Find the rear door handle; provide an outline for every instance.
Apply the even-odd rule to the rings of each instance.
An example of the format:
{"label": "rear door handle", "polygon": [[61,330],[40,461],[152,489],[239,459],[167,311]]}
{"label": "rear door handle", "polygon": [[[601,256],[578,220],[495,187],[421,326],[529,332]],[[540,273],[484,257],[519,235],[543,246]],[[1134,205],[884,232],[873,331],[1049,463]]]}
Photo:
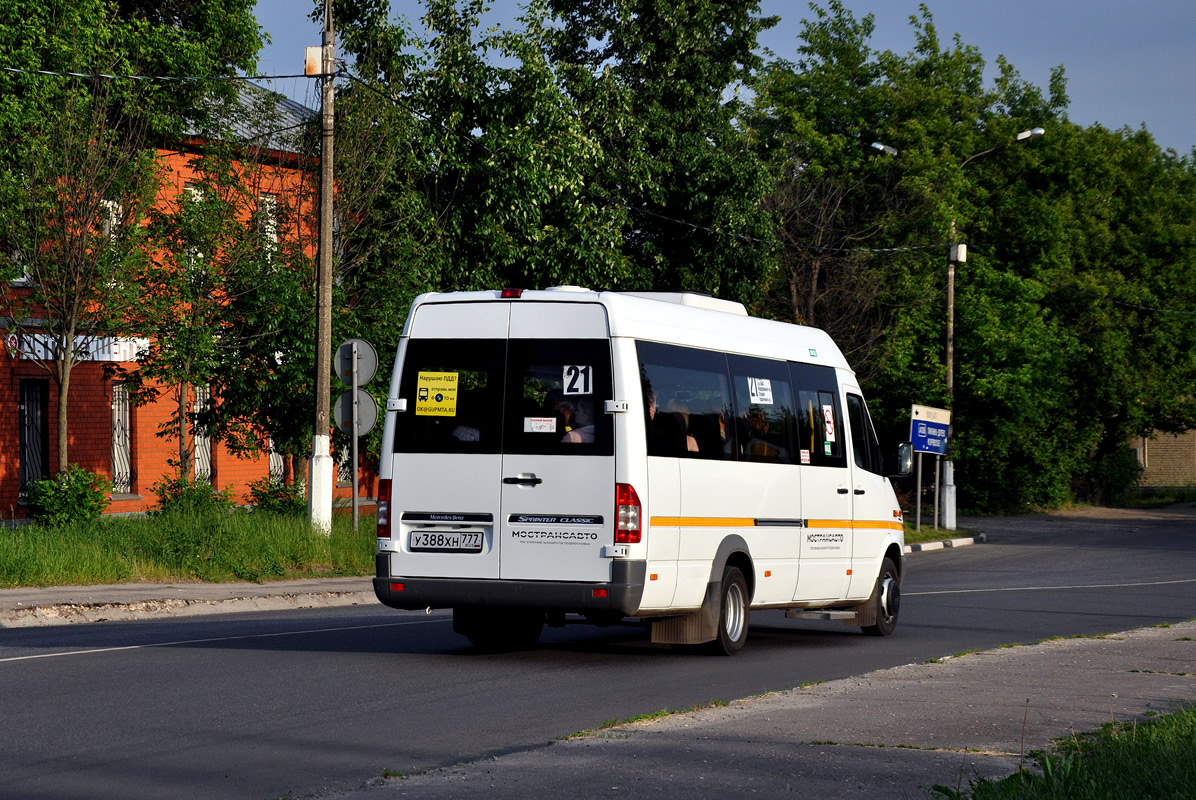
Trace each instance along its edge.
{"label": "rear door handle", "polygon": [[842,495],[848,494],[849,490],[845,487],[838,487],[837,492]]}
{"label": "rear door handle", "polygon": [[507,485],[537,485],[542,483],[543,479],[533,476],[529,477],[503,477],[503,483]]}
{"label": "rear door handle", "polygon": [[864,495],[867,491],[863,489],[855,489],[854,492],[855,495]]}

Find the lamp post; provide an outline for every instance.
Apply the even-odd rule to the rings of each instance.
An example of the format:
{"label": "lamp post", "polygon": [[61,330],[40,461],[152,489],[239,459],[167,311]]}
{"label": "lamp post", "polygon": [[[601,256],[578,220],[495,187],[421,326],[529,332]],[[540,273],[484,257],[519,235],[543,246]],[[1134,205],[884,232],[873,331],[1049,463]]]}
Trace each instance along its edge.
{"label": "lamp post", "polygon": [[[946,389],[948,410],[954,411],[954,347],[955,283],[956,265],[966,263],[967,245],[957,240],[955,220],[951,219],[947,277],[947,316],[945,349]],[[944,463],[943,483],[942,487],[943,527],[947,530],[956,530],[956,485],[954,481],[953,462],[949,456]],[[1046,130],[1040,126],[1017,133],[1013,140],[979,152],[965,159],[960,165],[960,171],[969,164],[1003,148],[1011,143],[1020,142],[1044,135]]]}
{"label": "lamp post", "polygon": [[[950,226],[947,279],[947,312],[945,348],[946,394],[947,409],[953,411],[954,401],[954,347],[955,285],[956,265],[966,263],[967,245],[957,240],[956,224],[953,217]],[[956,530],[956,490],[953,462],[949,457],[944,463],[943,480],[940,488],[943,513],[943,527],[948,530]],[[1046,130],[1040,126],[1019,132],[1012,140],[971,155],[960,164],[960,170],[972,163],[1011,144],[1044,135]],[[895,148],[878,141],[871,144],[871,148],[888,155],[895,156],[899,151]]]}

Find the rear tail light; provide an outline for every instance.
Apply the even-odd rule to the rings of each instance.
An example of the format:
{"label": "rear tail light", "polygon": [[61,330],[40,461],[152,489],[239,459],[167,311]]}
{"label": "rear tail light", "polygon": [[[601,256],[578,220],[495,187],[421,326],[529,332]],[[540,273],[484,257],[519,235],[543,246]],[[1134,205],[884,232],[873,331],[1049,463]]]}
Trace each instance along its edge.
{"label": "rear tail light", "polygon": [[391,534],[390,521],[391,479],[380,479],[378,489],[377,514],[377,538],[390,538]]}
{"label": "rear tail light", "polygon": [[615,534],[615,542],[629,544],[640,543],[642,534],[641,525],[641,505],[639,497],[633,487],[628,484],[616,484],[616,516],[617,524]]}

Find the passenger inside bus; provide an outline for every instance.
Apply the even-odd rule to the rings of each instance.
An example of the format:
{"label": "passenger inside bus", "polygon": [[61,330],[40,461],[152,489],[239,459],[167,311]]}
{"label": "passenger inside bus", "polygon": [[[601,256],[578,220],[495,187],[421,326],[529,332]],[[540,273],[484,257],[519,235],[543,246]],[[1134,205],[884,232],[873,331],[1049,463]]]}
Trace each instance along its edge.
{"label": "passenger inside bus", "polygon": [[595,439],[595,431],[593,417],[593,401],[592,396],[565,397],[558,404],[559,413],[566,421],[565,425],[566,433],[562,436],[561,441],[567,443],[593,443]]}

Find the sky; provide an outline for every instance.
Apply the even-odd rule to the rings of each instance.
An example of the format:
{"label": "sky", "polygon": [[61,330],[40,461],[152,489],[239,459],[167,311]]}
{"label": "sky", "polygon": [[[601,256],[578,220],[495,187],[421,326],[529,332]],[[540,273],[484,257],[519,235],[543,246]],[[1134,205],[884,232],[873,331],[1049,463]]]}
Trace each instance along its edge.
{"label": "sky", "polygon": [[[1114,130],[1127,126],[1135,131],[1145,125],[1160,146],[1189,156],[1196,147],[1196,2],[1189,0],[927,0],[941,43],[948,46],[957,33],[964,44],[976,47],[990,68],[1002,54],[1027,81],[1046,91],[1052,69],[1063,64],[1068,81],[1068,118],[1082,126],[1097,123]],[[257,19],[274,41],[260,55],[259,74],[290,75],[302,73],[304,47],[320,45],[320,26],[306,19],[311,0],[257,0]],[[876,17],[872,49],[907,53],[915,42],[909,18],[920,13],[918,0],[843,0],[857,18],[870,13]],[[779,58],[794,60],[803,18],[813,16],[803,0],[761,0],[762,14],[782,18],[777,26],[760,37],[760,43]],[[272,88],[313,107],[319,104],[313,81],[299,78],[271,82]],[[486,21],[510,26],[521,9],[517,0],[493,0]],[[391,0],[392,10],[417,19],[423,7],[417,0]]]}

